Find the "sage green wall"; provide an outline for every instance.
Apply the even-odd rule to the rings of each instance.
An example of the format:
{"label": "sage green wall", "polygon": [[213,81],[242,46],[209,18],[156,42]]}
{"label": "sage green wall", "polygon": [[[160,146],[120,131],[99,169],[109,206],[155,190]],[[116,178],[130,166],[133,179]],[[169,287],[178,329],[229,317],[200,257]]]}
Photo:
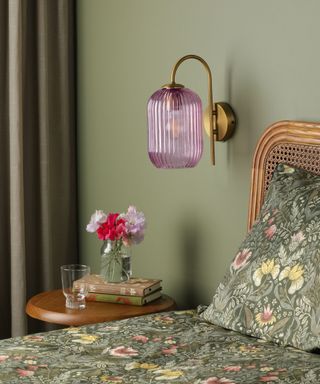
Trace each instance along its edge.
{"label": "sage green wall", "polygon": [[[78,0],[78,122],[80,249],[82,262],[89,264],[98,273],[100,241],[84,230],[92,212],[98,208],[108,211],[124,211],[130,203],[145,211],[148,222],[148,229],[145,241],[134,249],[133,270],[136,275],[162,278],[165,292],[175,297],[180,306],[192,306],[198,303],[207,303],[246,232],[251,160],[256,142],[265,128],[275,121],[285,119],[320,120],[320,70],[319,25],[320,2],[316,0],[134,0]],[[239,122],[236,133],[228,143],[217,143],[217,166],[211,167],[207,142],[202,160],[196,168],[189,170],[158,170],[147,160],[146,103],[149,96],[168,80],[172,66],[178,58],[189,53],[193,53],[203,56],[213,69],[215,101],[229,101],[236,111]],[[186,62],[180,68],[176,79],[198,93],[206,104],[206,73],[198,62]]]}

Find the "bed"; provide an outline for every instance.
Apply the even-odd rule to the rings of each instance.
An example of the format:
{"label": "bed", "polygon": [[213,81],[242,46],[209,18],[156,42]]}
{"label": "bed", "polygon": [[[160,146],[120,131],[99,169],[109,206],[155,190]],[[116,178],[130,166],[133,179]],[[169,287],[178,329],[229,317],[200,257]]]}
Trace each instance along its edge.
{"label": "bed", "polygon": [[320,288],[319,251],[320,215],[318,208],[320,201],[320,124],[285,121],[274,124],[265,131],[257,146],[253,162],[248,227],[248,235],[240,247],[209,306],[200,306],[195,310],[166,312],[117,321],[30,335],[0,341],[0,383],[152,383],[245,384],[266,382],[270,383],[311,384],[320,383]]}

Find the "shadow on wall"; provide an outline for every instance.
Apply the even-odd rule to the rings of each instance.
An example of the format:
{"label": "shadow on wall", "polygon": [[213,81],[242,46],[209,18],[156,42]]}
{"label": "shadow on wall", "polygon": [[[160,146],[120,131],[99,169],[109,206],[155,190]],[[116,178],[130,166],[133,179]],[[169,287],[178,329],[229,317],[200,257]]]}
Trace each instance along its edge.
{"label": "shadow on wall", "polygon": [[186,218],[179,227],[180,231],[179,236],[181,261],[181,269],[180,274],[182,277],[181,291],[183,292],[181,301],[179,304],[179,309],[185,309],[196,308],[200,302],[200,298],[197,290],[199,286],[197,279],[197,270],[199,270],[198,265],[200,261],[201,249],[201,239],[200,226],[197,221]]}
{"label": "shadow on wall", "polygon": [[225,73],[226,99],[234,109],[236,115],[237,123],[234,135],[231,140],[227,143],[227,156],[228,166],[236,165],[237,169],[241,164],[241,167],[247,167],[251,162],[255,146],[258,139],[266,127],[267,123],[267,117],[270,113],[270,106],[272,106],[272,102],[261,87],[261,79],[259,69],[252,68],[248,62],[239,62],[235,68],[235,56],[230,56],[227,60]]}

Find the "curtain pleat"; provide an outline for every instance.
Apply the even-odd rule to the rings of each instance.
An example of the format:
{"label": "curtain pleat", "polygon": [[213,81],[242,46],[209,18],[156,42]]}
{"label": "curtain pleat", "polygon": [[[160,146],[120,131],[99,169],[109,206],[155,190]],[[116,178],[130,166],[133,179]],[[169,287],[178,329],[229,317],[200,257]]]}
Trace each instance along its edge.
{"label": "curtain pleat", "polygon": [[26,294],[26,275],[25,262],[26,258],[25,239],[24,183],[23,148],[23,131],[22,108],[23,101],[22,86],[23,73],[22,36],[22,26],[23,14],[22,5],[19,0],[9,0],[8,25],[8,45],[10,48],[8,51],[8,70],[9,90],[8,94],[9,104],[8,108],[9,150],[10,205],[10,244],[11,248],[10,252],[11,268],[11,297],[12,309],[11,326],[13,335],[19,335],[24,334],[26,320],[24,314],[24,309]]}
{"label": "curtain pleat", "polygon": [[10,277],[11,269],[10,254],[10,227],[9,223],[10,213],[10,208],[9,204],[10,200],[9,183],[10,183],[9,174],[9,149],[8,110],[8,63],[7,55],[8,39],[8,2],[5,0],[0,0],[0,311],[3,317],[3,321],[0,321],[0,338],[7,337],[11,335],[11,312]]}
{"label": "curtain pleat", "polygon": [[26,325],[25,305],[28,298],[44,290],[60,288],[59,265],[78,261],[77,238],[77,221],[75,100],[74,39],[74,2],[70,0],[0,0],[0,170],[1,181],[0,194],[0,258],[0,313],[6,313],[4,320],[0,322],[0,337],[9,337],[9,325],[11,321],[11,335],[14,336],[45,329],[41,323],[28,319],[28,329]]}

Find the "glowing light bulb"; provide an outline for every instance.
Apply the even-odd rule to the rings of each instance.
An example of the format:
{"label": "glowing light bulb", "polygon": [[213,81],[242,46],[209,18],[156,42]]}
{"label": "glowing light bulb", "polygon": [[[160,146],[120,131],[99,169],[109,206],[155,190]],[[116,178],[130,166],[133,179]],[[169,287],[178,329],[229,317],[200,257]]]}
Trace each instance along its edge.
{"label": "glowing light bulb", "polygon": [[171,132],[172,137],[177,140],[184,129],[184,124],[182,112],[181,110],[173,110],[168,112],[168,120],[166,125],[166,129],[170,134]]}

